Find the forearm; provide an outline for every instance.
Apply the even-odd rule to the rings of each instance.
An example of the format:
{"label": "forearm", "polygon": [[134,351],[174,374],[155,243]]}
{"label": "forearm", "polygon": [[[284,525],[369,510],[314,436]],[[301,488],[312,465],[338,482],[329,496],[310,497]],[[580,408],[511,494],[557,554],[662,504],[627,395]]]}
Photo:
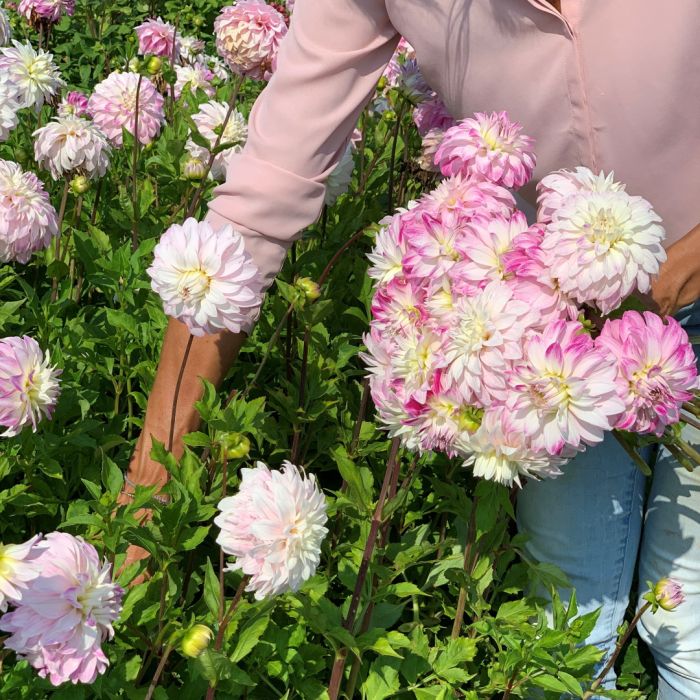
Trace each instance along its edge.
{"label": "forearm", "polygon": [[659,277],[653,286],[652,293],[653,299],[661,314],[671,314],[700,298],[700,224],[667,249],[668,260],[662,265]]}

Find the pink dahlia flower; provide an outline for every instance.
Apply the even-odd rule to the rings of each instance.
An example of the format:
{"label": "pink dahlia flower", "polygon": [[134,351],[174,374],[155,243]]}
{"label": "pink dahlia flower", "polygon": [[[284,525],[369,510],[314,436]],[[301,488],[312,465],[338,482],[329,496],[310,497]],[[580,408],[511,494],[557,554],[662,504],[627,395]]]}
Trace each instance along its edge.
{"label": "pink dahlia flower", "polygon": [[193,335],[200,336],[227,330],[238,333],[262,302],[260,274],[245,249],[242,236],[229,225],[214,231],[210,224],[190,218],[181,225],[175,224],[164,233],[154,251],[154,261],[147,271],[152,281],[152,288],[163,300],[165,313],[184,322]]}
{"label": "pink dahlia flower", "polygon": [[18,7],[18,13],[22,15],[28,20],[41,19],[54,23],[58,22],[64,13],[69,16],[74,15],[75,5],[75,0],[21,0]]}
{"label": "pink dahlia flower", "polygon": [[[139,92],[138,109],[138,139],[144,145],[148,144],[158,135],[165,120],[163,98],[149,79],[132,72],[113,72],[104,80],[97,84],[88,102],[88,109],[95,123],[115,146],[121,147],[123,143],[122,128],[134,135],[135,126],[137,88]],[[141,79],[140,89],[137,87]]]}
{"label": "pink dahlia flower", "polygon": [[445,355],[445,340],[440,333],[434,332],[428,329],[418,329],[410,328],[397,345],[392,357],[390,372],[392,379],[402,382],[404,395],[420,403],[425,403],[428,394],[433,388],[437,372],[445,367],[447,363]]}
{"label": "pink dahlia flower", "polygon": [[488,114],[476,113],[474,118],[465,119],[446,131],[444,139],[435,157],[443,174],[448,176],[460,173],[464,175],[477,174],[494,183],[509,187],[520,187],[530,181],[536,162],[535,155],[532,149],[534,143],[531,138],[521,134],[522,128],[519,123],[511,121],[505,112]]}
{"label": "pink dahlia flower", "polygon": [[214,24],[217,51],[234,73],[260,80],[268,80],[274,70],[277,52],[280,42],[287,32],[287,26],[284,17],[279,11],[259,0],[241,0],[234,5],[224,7]]}
{"label": "pink dahlia flower", "polygon": [[30,44],[22,44],[13,40],[13,47],[0,48],[0,75],[5,75],[16,87],[20,97],[20,102],[22,107],[32,108],[38,113],[43,105],[57,94],[65,84],[61,77],[52,55],[40,49],[36,52]]}
{"label": "pink dahlia flower", "polygon": [[439,147],[444,137],[444,131],[438,128],[433,128],[426,133],[422,138],[421,148],[421,152],[416,161],[419,167],[424,171],[438,173],[439,169],[435,163],[435,156]]}
{"label": "pink dahlia flower", "polygon": [[16,609],[0,617],[0,629],[11,634],[4,642],[6,648],[14,650],[20,658],[25,659],[55,686],[69,681],[73,683],[91,683],[107,669],[109,662],[101,647],[103,642],[113,637],[114,632],[112,624],[120,615],[123,590],[111,580],[111,565],[106,562],[100,563],[96,549],[82,539],[66,533],[52,532],[34,547],[40,552],[35,561],[42,575],[31,580]]}
{"label": "pink dahlia flower", "polygon": [[448,112],[443,102],[437,95],[433,94],[433,96],[423,101],[415,107],[413,114],[413,120],[421,137],[425,137],[429,132],[436,129],[443,132],[455,125],[455,120]]}
{"label": "pink dahlia flower", "polygon": [[257,462],[255,469],[241,469],[241,481],[238,493],[221,500],[218,506],[220,513],[213,522],[221,529],[217,542],[226,554],[236,557],[236,561],[228,566],[228,570],[239,570],[251,577],[247,590],[254,591],[255,598],[259,600],[290,591],[295,592],[314,574],[320,561],[321,544],[326,534],[326,501],[313,475],[306,476],[294,465],[285,460],[281,470],[270,470],[263,462]]}
{"label": "pink dahlia flower", "polygon": [[572,171],[563,169],[548,174],[537,184],[538,202],[538,221],[544,223],[551,222],[554,212],[562,207],[566,199],[581,192],[597,192],[624,191],[625,187],[622,183],[615,182],[612,172],[606,176],[603,172],[596,175],[588,168],[579,166]]}
{"label": "pink dahlia flower", "polygon": [[11,28],[7,14],[3,7],[0,6],[0,47],[5,46],[9,44],[11,40],[12,34]]}
{"label": "pink dahlia flower", "polygon": [[38,552],[34,546],[39,540],[41,536],[34,536],[23,544],[13,545],[4,545],[0,542],[0,612],[5,612],[9,603],[16,605],[21,602],[23,594],[27,589],[30,582],[41,573],[35,562]]}
{"label": "pink dahlia flower", "polygon": [[172,24],[165,22],[160,18],[154,19],[150,18],[135,29],[139,45],[139,53],[143,55],[154,55],[178,61],[180,52],[180,41],[175,28]]}
{"label": "pink dahlia flower", "polygon": [[111,148],[103,132],[90,121],[77,117],[59,117],[33,133],[35,158],[38,164],[49,171],[54,180],[58,180],[70,173],[80,174],[92,179],[103,176],[109,165]]}
{"label": "pink dahlia flower", "polygon": [[387,333],[405,334],[412,326],[421,325],[428,319],[424,306],[427,290],[417,281],[408,280],[402,277],[396,277],[378,288],[372,302],[373,324]]}
{"label": "pink dahlia flower", "polygon": [[3,262],[14,261],[26,263],[34,252],[49,247],[52,237],[59,234],[56,213],[42,184],[33,173],[23,172],[18,164],[0,159],[0,258]]}
{"label": "pink dahlia flower", "polygon": [[17,126],[18,120],[18,113],[22,105],[19,92],[15,84],[14,84],[5,73],[0,74],[0,142],[7,140],[11,131]]}
{"label": "pink dahlia flower", "polygon": [[513,195],[506,189],[477,177],[464,177],[459,175],[442,180],[434,190],[421,198],[420,202],[428,210],[436,209],[440,210],[447,209],[455,210],[468,220],[478,214],[491,214],[510,217],[515,209],[515,201]]}
{"label": "pink dahlia flower", "polygon": [[454,312],[447,335],[445,354],[450,366],[446,371],[454,386],[462,393],[465,400],[481,408],[506,399],[510,388],[507,374],[513,362],[522,359],[522,336],[532,322],[529,305],[513,298],[511,290],[503,283],[496,281],[487,285],[483,291],[473,298],[461,297],[456,300]]}
{"label": "pink dahlia flower", "polygon": [[541,333],[532,334],[524,343],[524,357],[508,380],[512,390],[508,398],[508,406],[518,427],[529,437],[534,450],[545,450],[549,455],[569,457],[575,451],[602,441],[605,433],[613,428],[625,406],[617,394],[615,362],[605,353],[595,347],[592,339],[578,322],[555,321],[544,328]]}
{"label": "pink dahlia flower", "polygon": [[396,277],[403,276],[403,259],[406,252],[406,245],[403,231],[402,212],[393,216],[386,217],[379,222],[383,226],[377,234],[374,247],[368,258],[372,264],[368,271],[368,276],[373,279],[379,284],[387,283]]}
{"label": "pink dahlia flower", "polygon": [[680,421],[680,408],[684,402],[692,399],[694,389],[698,388],[698,375],[695,355],[686,333],[678,322],[672,318],[662,319],[654,313],[628,311],[619,319],[607,320],[595,344],[607,353],[617,366],[617,386],[619,395],[625,405],[625,410],[614,426],[619,429],[639,433],[651,433],[660,438],[667,425]]}
{"label": "pink dahlia flower", "polygon": [[551,222],[547,224],[541,247],[548,257],[552,275],[559,281],[562,291],[568,294],[580,304],[596,305],[606,315],[619,306],[624,299],[636,290],[646,293],[666,256],[662,243],[665,235],[660,218],[644,198],[631,196],[622,190],[584,191],[569,197],[553,213]]}
{"label": "pink dahlia flower", "polygon": [[176,72],[175,95],[176,99],[180,98],[186,88],[194,93],[200,88],[210,99],[215,95],[215,89],[211,83],[214,78],[214,74],[207,68],[198,64],[193,65],[179,66],[175,67]]}
{"label": "pink dahlia flower", "polygon": [[525,476],[537,479],[542,477],[551,478],[561,475],[560,466],[563,462],[541,450],[535,450],[521,429],[513,420],[508,410],[503,405],[486,409],[478,429],[472,433],[463,433],[456,443],[457,453],[466,458],[462,465],[472,468],[474,475],[509,486],[515,483],[521,487],[520,477]]}
{"label": "pink dahlia flower", "polygon": [[86,95],[78,91],[69,91],[61,102],[58,108],[58,116],[63,117],[72,116],[81,117],[87,114],[88,110],[88,99]]}
{"label": "pink dahlia flower", "polygon": [[49,351],[45,356],[37,342],[28,336],[0,338],[0,425],[5,427],[4,437],[15,436],[28,424],[34,432],[43,416],[50,419],[53,414],[60,392],[58,378],[62,371],[51,365]]}

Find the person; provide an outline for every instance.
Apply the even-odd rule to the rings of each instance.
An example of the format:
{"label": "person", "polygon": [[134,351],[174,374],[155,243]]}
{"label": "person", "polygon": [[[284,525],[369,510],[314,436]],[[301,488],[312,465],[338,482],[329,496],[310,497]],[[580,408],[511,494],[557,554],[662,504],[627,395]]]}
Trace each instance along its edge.
{"label": "person", "polygon": [[[552,170],[582,165],[614,172],[630,192],[647,198],[664,219],[668,237],[668,258],[654,287],[653,298],[665,314],[690,305],[700,297],[700,231],[697,195],[700,184],[700,55],[696,46],[700,12],[698,0],[681,0],[664,7],[654,0],[407,0],[297,0],[289,32],[280,49],[277,70],[251,112],[247,145],[229,164],[226,183],[217,189],[207,218],[215,225],[231,223],[245,236],[246,246],[270,286],[295,236],[318,217],[323,201],[325,179],[339,160],[362,111],[402,34],[414,46],[423,74],[456,119],[481,111],[508,111],[536,141],[538,163],[533,182],[521,194],[533,203],[536,181]],[[529,483],[519,495],[518,524],[528,534],[527,555],[559,565],[576,587],[581,612],[603,607],[590,641],[610,652],[627,606],[642,532],[644,478],[612,440],[574,460],[560,479]],[[655,469],[640,562],[640,581],[671,575],[680,581],[687,595],[682,611],[645,616],[640,631],[652,649],[659,671],[659,700],[700,697],[700,476],[686,472],[663,453]],[[166,441],[174,388],[189,333],[181,323],[170,319],[141,437],[129,468],[127,484],[164,485],[168,474],[149,457],[151,437]],[[183,379],[177,416],[175,454],[182,452],[181,436],[198,425],[193,403],[200,396],[199,375],[219,384],[247,336],[226,333],[195,339]],[[700,327],[700,306],[686,309],[684,321]],[[698,433],[685,435],[697,445]],[[130,559],[143,555],[131,548]],[[604,687],[614,686],[612,673]]]}

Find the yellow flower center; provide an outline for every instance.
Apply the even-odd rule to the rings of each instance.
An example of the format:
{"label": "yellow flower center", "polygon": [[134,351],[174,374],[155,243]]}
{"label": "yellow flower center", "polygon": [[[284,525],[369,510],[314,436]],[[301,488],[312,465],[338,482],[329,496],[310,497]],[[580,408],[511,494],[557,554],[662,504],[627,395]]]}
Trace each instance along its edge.
{"label": "yellow flower center", "polygon": [[178,292],[186,301],[199,302],[204,298],[210,289],[211,281],[211,277],[201,269],[192,269],[183,273],[178,284]]}

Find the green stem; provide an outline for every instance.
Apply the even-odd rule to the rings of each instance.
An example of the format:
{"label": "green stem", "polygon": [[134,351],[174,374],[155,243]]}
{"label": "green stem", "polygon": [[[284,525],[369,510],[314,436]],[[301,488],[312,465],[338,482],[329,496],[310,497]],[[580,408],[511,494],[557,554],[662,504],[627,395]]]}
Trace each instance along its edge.
{"label": "green stem", "polygon": [[139,75],[136,92],[134,123],[134,143],[132,161],[132,205],[133,211],[132,234],[132,250],[135,251],[138,246],[139,228],[139,202],[138,179],[138,163],[140,147],[139,134],[139,104],[141,87],[143,76]]}

